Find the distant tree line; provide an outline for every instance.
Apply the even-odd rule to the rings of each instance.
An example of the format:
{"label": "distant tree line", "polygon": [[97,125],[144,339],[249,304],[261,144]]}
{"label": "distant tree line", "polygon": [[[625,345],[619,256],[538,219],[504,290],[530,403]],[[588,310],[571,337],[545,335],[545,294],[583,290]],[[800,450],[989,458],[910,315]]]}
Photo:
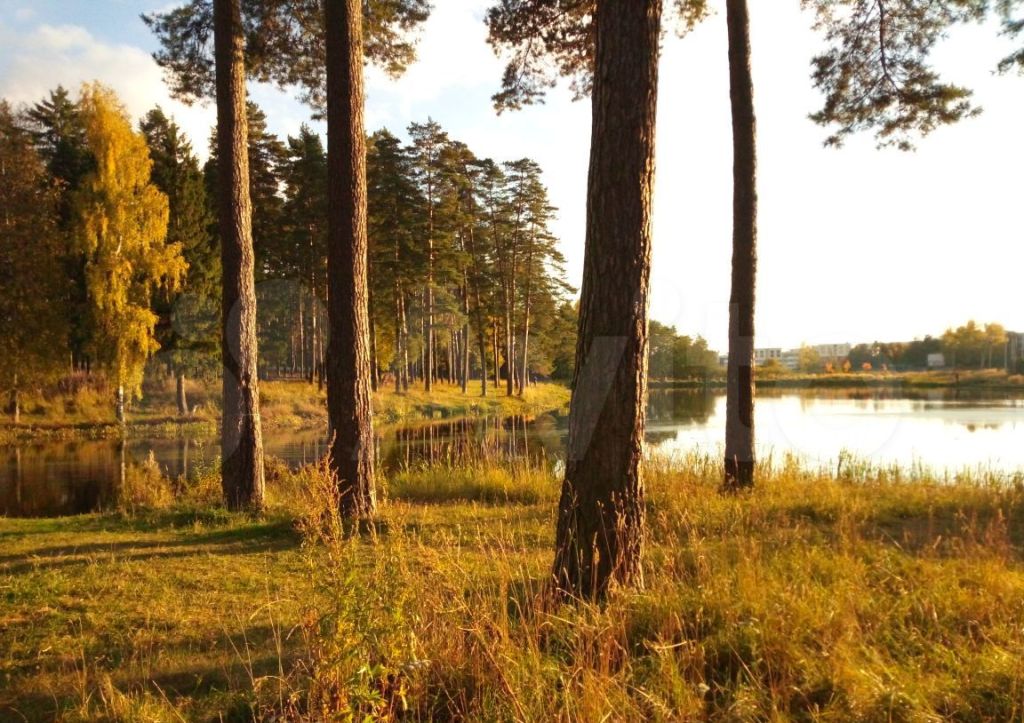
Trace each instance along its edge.
{"label": "distant tree line", "polygon": [[851,349],[848,359],[853,369],[869,368],[878,369],[924,369],[929,366],[928,357],[932,354],[942,354],[945,366],[966,369],[1006,368],[1008,362],[1006,355],[1008,338],[1006,329],[999,323],[978,324],[974,319],[956,328],[949,328],[939,337],[928,336],[909,342],[875,342],[871,344],[859,344]]}
{"label": "distant tree line", "polygon": [[[130,396],[140,394],[143,369],[153,354],[177,377],[179,411],[186,414],[185,377],[217,371],[220,364],[220,246],[215,203],[218,194],[217,147],[211,138],[210,159],[202,166],[184,132],[157,106],[132,127],[124,109],[108,89],[87,85],[79,100],[60,87],[37,104],[16,112],[6,101],[0,105],[0,161],[4,171],[1,311],[4,319],[3,383],[17,409],[18,391],[77,371],[102,373]],[[432,121],[409,126],[409,145],[384,129],[369,136],[367,156],[371,373],[374,386],[386,380],[400,390],[415,382],[430,387],[440,380],[468,388],[470,379],[480,379],[480,394],[499,386],[507,394],[521,393],[536,378],[568,379],[572,372],[576,318],[551,222],[554,215],[537,163],[525,158],[502,163],[476,156]],[[320,137],[307,126],[283,141],[269,132],[262,109],[248,102],[248,154],[261,370],[323,382],[327,337],[327,155]]]}

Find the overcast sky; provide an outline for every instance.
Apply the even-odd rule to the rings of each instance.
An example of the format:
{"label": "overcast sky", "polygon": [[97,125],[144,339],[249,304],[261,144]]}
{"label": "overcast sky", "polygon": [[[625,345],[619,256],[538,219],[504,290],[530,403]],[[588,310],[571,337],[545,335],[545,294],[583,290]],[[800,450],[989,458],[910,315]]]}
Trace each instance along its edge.
{"label": "overcast sky", "polygon": [[[1009,48],[993,26],[958,30],[938,51],[937,64],[949,80],[973,87],[984,115],[926,137],[914,153],[875,149],[871,137],[856,139],[840,151],[822,148],[825,132],[806,118],[821,103],[809,80],[809,61],[821,44],[796,0],[753,0],[751,20],[760,166],[758,346],[796,346],[802,343],[913,339],[974,318],[1024,331],[1024,213],[1024,78],[995,76],[991,70]],[[651,316],[686,333],[705,335],[715,348],[725,348],[731,232],[731,155],[725,23],[721,0],[711,0],[717,14],[683,40],[667,36],[661,66]],[[401,135],[408,124],[431,116],[478,154],[501,161],[527,156],[539,161],[559,216],[555,227],[569,262],[569,281],[578,287],[583,257],[585,190],[590,123],[588,102],[573,103],[564,89],[554,91],[543,106],[496,116],[490,102],[503,66],[486,44],[482,17],[489,0],[434,0],[435,12],[421,34],[418,63],[395,82],[372,70],[368,74],[368,131],[384,126]],[[0,95],[16,103],[35,102],[60,83],[72,89],[94,78],[114,88],[135,118],[158,102],[173,114],[204,157],[214,114],[212,107],[187,108],[171,100],[150,54],[156,46],[138,14],[179,3],[161,0],[0,0]],[[276,89],[253,87],[251,96],[264,107],[274,133],[295,134],[309,110]]]}

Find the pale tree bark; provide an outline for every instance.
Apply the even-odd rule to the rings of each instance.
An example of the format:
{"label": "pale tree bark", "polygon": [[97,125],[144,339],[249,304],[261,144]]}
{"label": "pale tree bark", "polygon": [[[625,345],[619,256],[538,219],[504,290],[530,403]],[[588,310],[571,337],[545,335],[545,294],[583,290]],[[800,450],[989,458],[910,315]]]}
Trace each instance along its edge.
{"label": "pale tree bark", "polygon": [[755,456],[754,403],[754,360],[757,211],[756,170],[756,121],[754,112],[750,49],[749,17],[746,0],[727,0],[727,15],[734,160],[733,245],[729,327],[729,351],[727,375],[726,433],[723,488],[730,490],[753,486],[754,482]]}
{"label": "pale tree bark", "polygon": [[575,598],[602,598],[611,586],[642,584],[641,558],[645,533],[644,490],[641,467],[645,424],[652,196],[661,0],[598,0],[595,17],[596,38],[585,257],[565,475],[559,506],[553,579],[557,591]]}
{"label": "pale tree bark", "polygon": [[342,515],[349,518],[372,515],[376,508],[370,376],[367,259],[367,206],[361,3],[357,0],[325,0],[327,67],[328,181],[328,314],[331,333],[327,363],[328,409],[335,435],[331,447],[331,466],[338,479]]}
{"label": "pale tree bark", "polygon": [[240,0],[214,0],[219,195],[218,204],[222,267],[222,323],[223,405],[221,429],[222,485],[226,503],[230,509],[262,510],[264,503],[265,485],[257,368],[256,301],[254,286],[254,258],[251,222],[252,210],[249,189],[248,132],[243,44],[241,27]]}
{"label": "pale tree bark", "polygon": [[123,426],[126,422],[124,386],[119,384],[115,391],[115,413],[116,421]]}

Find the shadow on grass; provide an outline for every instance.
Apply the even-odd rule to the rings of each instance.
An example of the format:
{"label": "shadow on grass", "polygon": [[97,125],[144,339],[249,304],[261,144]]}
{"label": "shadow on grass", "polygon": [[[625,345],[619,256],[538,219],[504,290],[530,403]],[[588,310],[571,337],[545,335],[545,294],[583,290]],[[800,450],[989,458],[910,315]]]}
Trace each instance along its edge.
{"label": "shadow on grass", "polygon": [[[299,547],[301,536],[290,519],[283,518],[270,521],[229,526],[208,531],[178,533],[178,539],[99,542],[43,547],[20,553],[0,556],[0,574],[13,575],[39,569],[50,569],[87,564],[94,555],[113,555],[121,562],[174,557],[186,557],[197,554],[232,555],[272,552]],[[131,531],[131,527],[117,525],[99,528],[104,531]],[[145,527],[147,531],[167,530],[169,526],[165,525],[157,528]]]}

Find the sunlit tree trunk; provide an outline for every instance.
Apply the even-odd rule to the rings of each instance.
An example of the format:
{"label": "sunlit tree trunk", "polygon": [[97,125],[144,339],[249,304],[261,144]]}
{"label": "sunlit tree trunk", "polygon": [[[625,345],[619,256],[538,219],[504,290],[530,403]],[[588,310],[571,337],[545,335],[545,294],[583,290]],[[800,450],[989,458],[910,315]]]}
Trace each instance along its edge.
{"label": "sunlit tree trunk", "polygon": [[125,406],[125,394],[123,385],[119,384],[115,391],[115,416],[118,423],[123,425],[126,421]]}
{"label": "sunlit tree trunk", "polygon": [[222,464],[222,484],[226,502],[230,509],[262,509],[264,502],[264,466],[258,390],[255,290],[247,139],[248,133],[243,43],[239,0],[214,0],[219,196],[219,219],[222,253],[222,322],[223,402],[221,442]]}
{"label": "sunlit tree trunk", "polygon": [[726,490],[752,486],[754,482],[755,454],[754,407],[754,324],[756,269],[757,204],[756,179],[756,124],[753,102],[748,9],[746,0],[727,0],[727,16],[734,158],[733,241],[732,272],[729,323],[729,351],[727,376],[726,436],[723,485]]}
{"label": "sunlit tree trunk", "polygon": [[561,593],[578,598],[601,598],[611,586],[642,583],[641,559],[645,530],[644,493],[641,464],[644,437],[651,229],[658,58],[661,0],[598,0],[595,17],[596,39],[585,256],[565,474],[558,512],[553,582]]}
{"label": "sunlit tree trunk", "polygon": [[327,69],[328,183],[328,244],[330,351],[328,358],[328,408],[335,435],[331,450],[331,465],[340,486],[342,514],[347,517],[371,515],[376,509],[371,399],[368,307],[366,150],[365,146],[361,2],[357,0],[325,0]]}

